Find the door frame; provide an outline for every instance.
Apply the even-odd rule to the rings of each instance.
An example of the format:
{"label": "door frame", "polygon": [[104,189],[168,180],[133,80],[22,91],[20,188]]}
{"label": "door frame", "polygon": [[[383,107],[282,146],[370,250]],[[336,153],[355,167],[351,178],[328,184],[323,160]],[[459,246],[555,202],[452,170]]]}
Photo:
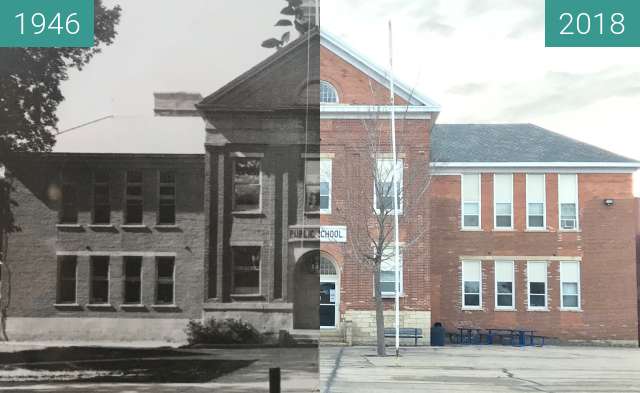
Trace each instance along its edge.
{"label": "door frame", "polygon": [[340,279],[339,270],[337,265],[334,260],[330,255],[325,252],[321,252],[320,258],[324,258],[333,265],[336,274],[332,275],[320,274],[320,283],[326,282],[329,283],[334,283],[335,287],[335,303],[334,308],[335,316],[334,321],[334,326],[324,326],[320,325],[320,329],[327,330],[333,330],[338,329],[340,322]]}

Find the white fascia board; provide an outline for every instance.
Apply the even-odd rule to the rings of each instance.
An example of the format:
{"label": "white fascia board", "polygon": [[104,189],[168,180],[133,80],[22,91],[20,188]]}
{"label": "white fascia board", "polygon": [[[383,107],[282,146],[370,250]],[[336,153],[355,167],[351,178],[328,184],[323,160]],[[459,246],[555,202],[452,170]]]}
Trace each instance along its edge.
{"label": "white fascia board", "polygon": [[[335,36],[329,33],[325,30],[321,29],[321,44],[382,85],[386,87],[389,83],[387,72],[376,65],[369,59],[351,48]],[[433,112],[440,112],[441,106],[431,99],[422,95],[413,89],[409,88],[403,83],[394,79],[397,94],[412,104],[429,107],[433,108]]]}
{"label": "white fascia board", "polygon": [[640,163],[628,162],[433,162],[429,164],[435,172],[442,174],[446,173],[467,172],[471,171],[476,172],[480,171],[495,172],[521,172],[525,170],[529,172],[570,172],[591,173],[595,172],[610,173],[632,173],[640,169]]}
{"label": "white fascia board", "polygon": [[389,117],[393,108],[395,115],[398,120],[407,119],[431,119],[432,113],[437,112],[432,107],[424,106],[416,106],[412,105],[408,106],[372,105],[352,105],[330,104],[321,104],[320,109],[320,115],[321,119],[350,119],[377,118],[385,119]]}

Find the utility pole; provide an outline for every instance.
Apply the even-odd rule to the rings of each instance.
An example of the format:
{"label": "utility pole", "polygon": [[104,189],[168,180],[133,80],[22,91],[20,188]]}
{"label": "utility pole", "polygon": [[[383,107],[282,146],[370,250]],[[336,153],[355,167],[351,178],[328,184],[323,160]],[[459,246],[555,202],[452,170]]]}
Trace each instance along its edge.
{"label": "utility pole", "polygon": [[398,187],[398,175],[399,171],[397,157],[395,123],[395,100],[394,87],[393,68],[392,25],[391,20],[389,20],[389,73],[390,85],[391,123],[391,138],[394,164],[393,183],[394,227],[394,251],[395,273],[395,346],[396,356],[399,356],[399,327],[400,316],[399,303],[400,279],[399,256],[399,230]]}

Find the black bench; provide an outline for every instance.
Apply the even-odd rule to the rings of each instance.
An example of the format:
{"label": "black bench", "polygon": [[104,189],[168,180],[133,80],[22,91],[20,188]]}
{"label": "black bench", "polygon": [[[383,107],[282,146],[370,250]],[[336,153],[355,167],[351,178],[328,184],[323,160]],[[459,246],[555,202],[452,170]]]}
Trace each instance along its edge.
{"label": "black bench", "polygon": [[[414,345],[417,346],[418,338],[423,338],[422,332],[422,328],[399,328],[399,338],[414,338]],[[385,328],[384,333],[384,337],[395,337],[396,333],[396,328]]]}

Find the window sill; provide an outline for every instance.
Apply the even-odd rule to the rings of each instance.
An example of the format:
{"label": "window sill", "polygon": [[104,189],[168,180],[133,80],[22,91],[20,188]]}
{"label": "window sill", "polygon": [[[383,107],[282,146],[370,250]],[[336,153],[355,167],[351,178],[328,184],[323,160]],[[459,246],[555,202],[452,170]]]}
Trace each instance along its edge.
{"label": "window sill", "polygon": [[260,294],[231,294],[230,296],[233,300],[248,301],[252,300],[257,301],[262,301],[266,300],[264,296]]}
{"label": "window sill", "polygon": [[469,227],[471,228],[466,228],[462,227],[464,228],[460,228],[460,231],[467,232],[481,232],[484,230],[481,228],[477,228]]}
{"label": "window sill", "polygon": [[493,228],[492,231],[495,232],[515,232],[515,229],[513,228]]}
{"label": "window sill", "polygon": [[[393,293],[384,293],[380,296],[384,299],[395,299],[395,294]],[[402,298],[406,297],[404,293],[400,293],[399,297]]]}
{"label": "window sill", "polygon": [[142,229],[147,228],[147,225],[143,224],[124,224],[120,226],[122,227],[120,228],[127,229]]}
{"label": "window sill", "polygon": [[517,309],[513,308],[494,308],[494,311],[499,312],[517,312]]}
{"label": "window sill", "polygon": [[544,233],[551,232],[547,229],[540,229],[532,228],[528,228],[524,231],[527,232],[536,233]]}
{"label": "window sill", "polygon": [[562,312],[573,312],[580,313],[584,311],[580,308],[567,308],[561,307],[558,309]]}
{"label": "window sill", "polygon": [[145,310],[146,308],[147,307],[143,304],[121,304],[119,308],[126,311],[131,310]]}
{"label": "window sill", "polygon": [[234,211],[231,213],[233,216],[250,218],[251,217],[265,217],[266,215],[260,210],[258,211]]}
{"label": "window sill", "polygon": [[527,311],[532,312],[548,312],[550,311],[549,308],[527,308]]}
{"label": "window sill", "polygon": [[574,233],[578,233],[582,231],[579,229],[558,229],[558,232]]}
{"label": "window sill", "polygon": [[464,311],[483,311],[483,308],[481,307],[468,307],[464,306],[466,307],[461,307],[461,310]]}
{"label": "window sill", "polygon": [[85,306],[89,309],[100,310],[115,310],[114,306],[112,304],[108,303],[100,303],[98,304],[88,304]]}
{"label": "window sill", "polygon": [[106,229],[115,229],[115,225],[113,224],[89,224],[88,226],[89,228]]}
{"label": "window sill", "polygon": [[55,303],[54,306],[57,309],[70,311],[75,310],[80,310],[82,309],[80,305],[76,303]]}
{"label": "window sill", "polygon": [[58,223],[60,224],[56,224],[56,228],[65,229],[75,229],[82,228],[82,224],[63,223]]}
{"label": "window sill", "polygon": [[152,308],[159,311],[178,311],[181,309],[175,304],[154,304],[150,306],[152,307]]}
{"label": "window sill", "polygon": [[305,211],[304,214],[306,216],[314,216],[312,217],[320,216],[321,212],[319,211]]}

